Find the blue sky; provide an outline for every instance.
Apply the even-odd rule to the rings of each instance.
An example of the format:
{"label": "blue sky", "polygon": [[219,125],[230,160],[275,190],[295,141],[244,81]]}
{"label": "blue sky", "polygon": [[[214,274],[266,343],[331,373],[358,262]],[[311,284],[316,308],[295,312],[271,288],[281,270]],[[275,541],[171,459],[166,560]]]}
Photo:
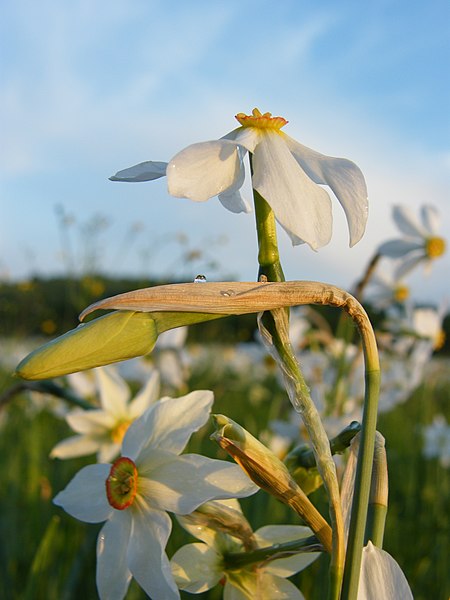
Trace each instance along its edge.
{"label": "blue sky", "polygon": [[[217,260],[221,267],[205,273],[212,279],[229,274],[241,279],[254,279],[257,271],[253,216],[229,214],[215,199],[200,204],[167,196],[165,180],[130,185],[108,182],[108,175],[143,160],[166,160],[190,143],[219,137],[235,127],[234,115],[257,107],[290,120],[284,131],[304,144],[326,154],[350,158],[362,168],[369,188],[370,214],[366,235],[357,246],[349,250],[346,224],[340,206],[334,201],[334,235],[330,245],[316,253],[304,246],[293,248],[283,231],[278,234],[283,262],[288,279],[319,279],[346,287],[356,280],[379,243],[397,234],[390,216],[393,204],[407,204],[418,210],[423,203],[432,203],[441,211],[443,236],[450,232],[450,5],[447,0],[423,2],[383,0],[362,4],[352,0],[311,2],[306,0],[212,1],[90,0],[69,2],[22,0],[3,0],[0,27],[0,275],[7,279],[83,270],[94,265],[109,273],[189,277],[208,267],[199,262],[187,266],[180,258],[181,250],[202,248],[206,257]],[[429,300],[448,296],[449,254],[445,255],[425,280],[421,271],[410,279],[419,300]]]}

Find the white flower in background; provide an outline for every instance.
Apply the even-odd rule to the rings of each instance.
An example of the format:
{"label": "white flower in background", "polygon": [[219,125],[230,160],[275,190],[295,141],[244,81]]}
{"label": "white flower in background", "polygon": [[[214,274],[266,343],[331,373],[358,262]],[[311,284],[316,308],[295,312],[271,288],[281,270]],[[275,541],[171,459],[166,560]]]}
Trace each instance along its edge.
{"label": "white flower in background", "polygon": [[132,400],[130,389],[126,383],[112,367],[101,367],[94,370],[97,384],[101,408],[89,410],[77,409],[67,414],[66,419],[70,427],[78,434],[60,442],[53,448],[50,455],[55,458],[65,459],[97,453],[98,462],[108,462],[119,454],[123,438],[130,424],[145,412],[150,405],[157,401],[159,394],[159,375],[155,370],[145,385]]}
{"label": "white flower in background", "polygon": [[404,283],[398,277],[394,277],[393,273],[383,270],[379,270],[371,279],[364,291],[364,300],[368,301],[372,305],[380,309],[385,308],[394,303],[403,303],[409,298],[410,292],[409,287]]}
{"label": "white flower in background", "polygon": [[123,440],[122,455],[112,464],[94,464],[83,468],[55,498],[54,503],[79,520],[90,523],[106,522],[99,534],[97,546],[97,587],[101,600],[121,600],[126,594],[131,578],[134,577],[147,594],[153,599],[178,600],[179,594],[171,574],[165,548],[171,529],[171,521],[166,511],[178,514],[187,514],[211,499],[249,496],[257,489],[237,466],[225,461],[214,460],[195,454],[180,455],[192,434],[206,423],[213,401],[213,393],[208,391],[196,391],[177,399],[165,398],[154,404],[130,426]]}
{"label": "white flower in background", "polygon": [[445,417],[441,414],[435,416],[431,424],[423,428],[424,442],[423,453],[426,458],[438,458],[441,465],[445,468],[450,468],[450,426],[447,422]]}
{"label": "white flower in background", "polygon": [[236,513],[235,529],[223,527],[219,528],[206,525],[203,515],[194,514],[178,519],[183,527],[201,542],[186,545],[179,549],[171,559],[171,566],[176,583],[180,589],[194,594],[209,590],[220,582],[224,585],[224,598],[231,600],[272,600],[276,598],[282,600],[300,600],[304,598],[301,593],[287,578],[305,568],[318,557],[320,553],[292,553],[286,558],[275,558],[233,569],[226,566],[226,554],[233,552],[242,553],[260,548],[297,540],[311,536],[313,532],[307,527],[283,525],[268,525],[257,530],[246,543],[237,537],[240,523],[244,518],[237,502],[230,501],[221,503],[208,503],[213,511],[214,505],[224,505]]}
{"label": "white flower in background", "polygon": [[420,338],[432,342],[433,349],[439,349],[443,346],[445,339],[445,334],[443,328],[443,321],[445,314],[446,307],[443,303],[439,309],[429,308],[415,308],[412,314],[412,326],[413,330]]}
{"label": "white flower in background", "polygon": [[357,243],[364,233],[368,213],[367,192],[365,181],[360,169],[351,161],[323,155],[302,145],[280,130],[287,123],[285,119],[254,109],[251,116],[240,113],[235,116],[241,126],[227,134],[222,139],[193,144],[175,155],[169,163],[148,161],[118,172],[111,180],[131,182],[152,180],[167,175],[169,193],[176,197],[183,197],[202,202],[216,196],[227,209],[236,213],[249,211],[249,206],[239,193],[245,179],[244,158],[248,151],[252,156],[252,186],[270,205],[278,221],[291,238],[293,244],[307,243],[315,250],[330,242],[332,231],[332,213],[330,197],[320,185],[329,185],[344,209],[349,227],[351,247]]}
{"label": "white flower in background", "polygon": [[154,349],[152,353],[152,357],[164,383],[174,389],[179,391],[183,390],[189,375],[188,358],[185,348],[185,344],[188,332],[188,327],[180,327],[165,331],[159,335]]}
{"label": "white flower in background", "polygon": [[403,258],[396,271],[396,277],[402,277],[423,261],[430,267],[432,260],[444,254],[447,245],[443,238],[438,236],[440,220],[436,207],[426,205],[421,208],[421,220],[417,218],[409,207],[397,205],[393,207],[393,218],[403,237],[385,242],[378,249],[379,254],[392,258]]}

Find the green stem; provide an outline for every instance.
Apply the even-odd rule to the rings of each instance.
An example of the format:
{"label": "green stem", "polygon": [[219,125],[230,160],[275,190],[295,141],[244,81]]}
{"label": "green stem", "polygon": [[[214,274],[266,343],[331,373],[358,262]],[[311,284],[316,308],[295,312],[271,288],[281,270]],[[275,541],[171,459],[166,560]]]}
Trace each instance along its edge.
{"label": "green stem", "polygon": [[387,513],[387,506],[383,504],[373,503],[369,503],[366,530],[365,544],[370,540],[376,547],[382,548],[384,535],[385,524]]}
{"label": "green stem", "polygon": [[279,258],[279,254],[277,241],[276,224],[273,211],[263,197],[255,190],[253,190],[256,224],[259,250],[258,255],[259,270],[258,279],[262,276],[267,278],[268,281],[284,281],[285,279]]}
{"label": "green stem", "polygon": [[281,558],[285,558],[291,555],[302,553],[319,552],[323,552],[323,547],[315,536],[309,536],[309,537],[283,543],[273,545],[248,552],[230,552],[224,554],[224,562],[225,570],[237,570],[255,563],[259,563]]}
{"label": "green stem", "polygon": [[369,497],[370,492],[376,428],[380,374],[378,356],[368,352],[366,356],[366,391],[362,423],[361,438],[355,481],[355,486],[349,532],[341,600],[355,600],[357,596],[364,539],[367,518]]}
{"label": "green stem", "polygon": [[[312,400],[306,383],[289,341],[289,314],[287,309],[282,309],[263,314],[260,321],[272,338],[272,342],[280,359],[286,380],[286,386],[292,402],[299,409],[311,440],[319,472],[322,478],[330,500],[330,514],[332,526],[332,554],[330,566],[330,600],[338,600],[342,577],[345,551],[344,547],[343,522],[336,468],[332,458],[328,439],[318,412]],[[269,281],[284,281],[284,276],[279,257],[274,213],[263,197],[255,189],[253,190],[258,241],[259,280],[263,276]]]}

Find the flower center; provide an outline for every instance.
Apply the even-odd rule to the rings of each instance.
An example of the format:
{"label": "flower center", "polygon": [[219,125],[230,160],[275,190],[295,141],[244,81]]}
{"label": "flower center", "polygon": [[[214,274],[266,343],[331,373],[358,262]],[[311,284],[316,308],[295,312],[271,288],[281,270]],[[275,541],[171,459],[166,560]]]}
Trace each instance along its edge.
{"label": "flower center", "polygon": [[394,293],[394,299],[398,302],[403,302],[408,299],[409,295],[409,287],[405,285],[399,285],[395,288]]}
{"label": "flower center", "polygon": [[110,473],[106,481],[106,492],[109,504],[120,511],[127,508],[133,503],[137,490],[138,472],[135,463],[130,459],[126,457],[121,457],[114,462],[111,468]]}
{"label": "flower center", "polygon": [[444,254],[446,247],[446,243],[444,239],[440,237],[431,237],[426,240],[425,248],[427,256],[431,259],[436,258]]}
{"label": "flower center", "polygon": [[116,424],[116,425],[111,431],[111,438],[114,443],[121,444],[123,438],[131,423],[131,421],[121,421]]}
{"label": "flower center", "polygon": [[272,129],[279,130],[289,122],[282,117],[272,117],[271,113],[267,112],[263,114],[256,108],[252,110],[252,115],[247,115],[244,113],[238,113],[235,117],[243,127],[254,127],[262,129]]}

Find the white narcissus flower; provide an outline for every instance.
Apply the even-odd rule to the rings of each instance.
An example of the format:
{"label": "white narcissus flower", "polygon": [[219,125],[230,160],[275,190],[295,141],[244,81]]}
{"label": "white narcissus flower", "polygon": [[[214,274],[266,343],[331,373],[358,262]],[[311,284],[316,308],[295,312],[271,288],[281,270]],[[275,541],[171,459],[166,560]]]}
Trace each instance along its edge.
{"label": "white narcissus flower", "polygon": [[240,113],[236,117],[241,126],[227,134],[222,139],[193,144],[177,154],[167,163],[149,161],[118,172],[110,180],[131,182],[152,180],[167,175],[169,194],[202,202],[216,195],[227,210],[234,212],[249,212],[249,206],[239,193],[245,179],[244,158],[247,152],[252,155],[252,186],[270,205],[278,221],[288,234],[294,245],[305,242],[315,250],[330,242],[332,231],[332,213],[330,197],[320,185],[328,185],[342,205],[348,222],[351,246],[357,243],[364,233],[368,213],[367,192],[365,181],[360,169],[348,159],[328,157],[302,145],[280,130],[287,123],[285,119],[254,109],[251,116]]}
{"label": "white narcissus flower", "polygon": [[385,308],[394,303],[403,303],[408,300],[410,293],[409,287],[390,272],[379,270],[375,274],[371,279],[364,291],[364,299],[374,306],[381,309]]}
{"label": "white narcissus flower", "polygon": [[423,261],[429,266],[432,260],[444,254],[446,247],[446,241],[438,235],[440,221],[438,213],[435,207],[428,205],[422,206],[420,214],[420,220],[415,216],[410,208],[406,206],[396,205],[393,209],[393,218],[397,226],[404,237],[387,241],[378,248],[378,254],[392,258],[403,259],[396,270],[395,274],[397,278],[402,277]]}
{"label": "white narcissus flower", "polygon": [[180,455],[192,434],[206,423],[213,401],[213,394],[209,391],[196,391],[176,399],[165,398],[153,405],[130,426],[123,440],[122,455],[112,464],[95,464],[84,467],[54,499],[54,503],[79,520],[91,523],[106,521],[98,536],[97,551],[97,587],[101,600],[121,600],[126,594],[132,576],[152,599],[178,600],[179,594],[172,576],[165,548],[171,529],[171,521],[167,513],[187,514],[211,499],[249,496],[257,489],[238,467],[228,462],[210,459],[196,454]]}
{"label": "white narcissus flower", "polygon": [[443,468],[450,468],[450,425],[448,424],[444,415],[439,414],[434,416],[432,423],[424,427],[423,428],[424,443],[423,452],[424,456],[428,458],[438,458],[440,463]]}
{"label": "white narcissus flower", "polygon": [[60,442],[52,449],[50,457],[64,459],[97,453],[98,462],[107,462],[113,459],[119,454],[123,438],[130,424],[145,412],[150,405],[157,401],[159,394],[159,376],[157,371],[153,372],[145,385],[132,400],[129,387],[113,367],[102,367],[94,370],[96,380],[100,398],[101,408],[89,410],[76,409],[65,416],[70,427],[78,434]]}
{"label": "white narcissus flower", "polygon": [[179,549],[171,559],[171,567],[177,584],[180,589],[192,593],[201,593],[210,589],[219,583],[224,584],[224,600],[272,600],[276,598],[282,600],[300,600],[304,598],[300,591],[287,578],[304,569],[318,557],[320,553],[290,553],[289,557],[268,559],[258,563],[253,563],[238,569],[226,567],[226,553],[242,553],[284,543],[303,539],[312,535],[309,527],[282,525],[271,525],[262,527],[253,533],[250,546],[237,537],[240,521],[244,519],[238,502],[232,501],[212,502],[208,505],[226,505],[236,513],[236,527],[233,535],[226,532],[225,528],[218,529],[205,525],[201,516],[197,518],[196,513],[178,519],[184,528],[201,542],[186,545]]}

